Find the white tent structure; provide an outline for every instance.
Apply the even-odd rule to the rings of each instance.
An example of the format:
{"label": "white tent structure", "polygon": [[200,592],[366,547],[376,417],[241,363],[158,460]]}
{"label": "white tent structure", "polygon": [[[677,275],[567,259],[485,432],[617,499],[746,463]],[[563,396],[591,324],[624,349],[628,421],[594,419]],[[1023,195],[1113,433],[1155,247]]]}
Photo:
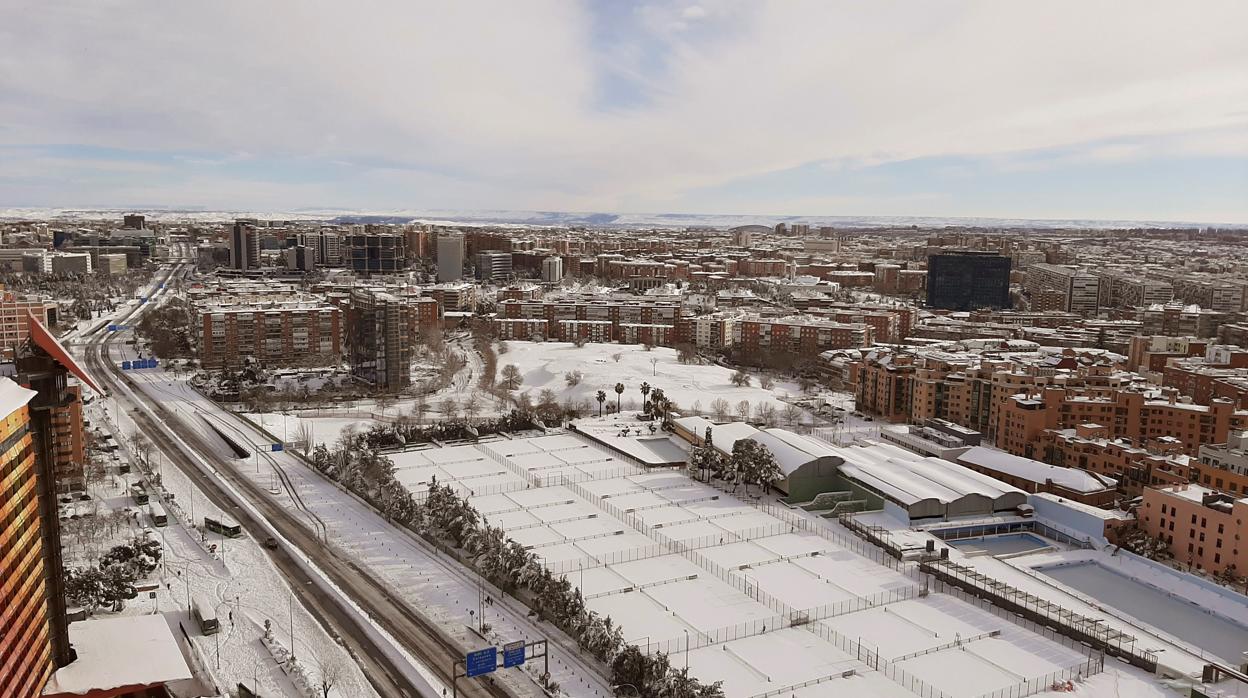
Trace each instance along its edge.
{"label": "white tent structure", "polygon": [[885,501],[885,508],[902,520],[986,516],[999,512],[1012,511],[1027,501],[1023,491],[957,464],[932,457],[924,457],[890,444],[873,443],[865,446],[831,447],[845,462],[840,467],[841,476],[881,496]]}

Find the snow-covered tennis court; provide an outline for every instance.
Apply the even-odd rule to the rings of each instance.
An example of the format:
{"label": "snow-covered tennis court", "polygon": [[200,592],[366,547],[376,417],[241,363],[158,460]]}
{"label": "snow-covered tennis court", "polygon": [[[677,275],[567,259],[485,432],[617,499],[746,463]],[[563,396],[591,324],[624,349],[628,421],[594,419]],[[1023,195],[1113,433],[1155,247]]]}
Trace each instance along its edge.
{"label": "snow-covered tennis court", "polygon": [[646,470],[624,461],[603,445],[574,433],[393,454],[399,480],[417,493],[426,489],[434,477],[464,493],[487,522],[536,554],[549,569],[580,589],[588,609],[618,623],[626,640],[648,652],[667,652],[677,667],[687,660],[692,674],[708,681],[724,681],[726,696],[828,695],[831,690],[868,698],[913,695],[915,685],[935,696],[975,698],[1072,668],[1087,659],[1078,652],[947,595],[927,593],[915,572],[859,554],[862,544],[831,523],[775,504],[754,504],[674,470]]}

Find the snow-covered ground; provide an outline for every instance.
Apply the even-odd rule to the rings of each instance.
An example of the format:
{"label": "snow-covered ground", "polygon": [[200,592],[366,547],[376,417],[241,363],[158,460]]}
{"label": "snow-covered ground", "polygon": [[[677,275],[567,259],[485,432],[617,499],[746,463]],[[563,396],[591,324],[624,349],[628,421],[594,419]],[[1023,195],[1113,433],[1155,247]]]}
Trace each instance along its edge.
{"label": "snow-covered ground", "polygon": [[306,425],[312,432],[313,445],[321,444],[332,446],[346,430],[364,431],[382,422],[369,418],[366,414],[360,418],[344,417],[308,417],[291,414],[269,413],[262,414],[246,413],[245,417],[287,443],[294,443],[300,440],[301,429]]}
{"label": "snow-covered ground", "polygon": [[[511,341],[507,343],[508,351],[498,357],[499,370],[509,364],[516,364],[524,378],[516,392],[529,392],[535,402],[543,389],[553,390],[561,403],[568,399],[587,401],[597,411],[596,392],[606,390],[608,403],[614,407],[617,396],[613,389],[617,382],[626,386],[620,402],[624,409],[639,409],[642,403],[641,384],[648,383],[654,388],[661,388],[667,398],[674,402],[677,408],[694,409],[710,412],[714,401],[721,398],[734,410],[742,399],[754,406],[766,403],[777,409],[785,407],[780,397],[802,395],[797,383],[778,381],[770,390],[759,387],[760,375],[752,374],[750,386],[734,386],[730,380],[735,371],[713,364],[680,364],[675,349],[656,347],[647,351],[640,345],[588,344],[578,348],[572,343]],[[577,371],[583,375],[577,386],[567,386],[565,374]]]}

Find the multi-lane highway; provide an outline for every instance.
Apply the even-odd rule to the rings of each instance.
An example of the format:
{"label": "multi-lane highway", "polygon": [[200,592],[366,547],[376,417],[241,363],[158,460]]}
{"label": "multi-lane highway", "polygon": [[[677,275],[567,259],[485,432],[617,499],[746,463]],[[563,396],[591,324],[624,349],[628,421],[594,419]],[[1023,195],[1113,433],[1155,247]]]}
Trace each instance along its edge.
{"label": "multi-lane highway", "polygon": [[[157,400],[148,399],[130,376],[119,370],[109,355],[113,334],[100,325],[85,336],[81,350],[89,371],[133,418],[138,428],[219,508],[232,513],[247,533],[260,541],[271,535],[283,543],[270,553],[277,568],[289,579],[291,589],[324,626],[343,640],[381,696],[438,696],[449,682],[453,661],[462,657],[462,649],[445,636],[445,632],[395,596],[369,572],[327,545],[323,522],[318,525],[299,502],[296,490],[289,488],[296,507],[288,510],[250,479],[238,473],[237,466],[198,430],[188,427],[179,415]],[[166,290],[165,285],[190,271],[188,266],[176,265],[159,273],[148,303],[137,305],[112,322],[132,325]],[[460,680],[459,692],[466,696],[513,696],[500,683]],[[279,463],[271,462],[276,471],[282,472]],[[423,673],[413,663],[424,665]]]}

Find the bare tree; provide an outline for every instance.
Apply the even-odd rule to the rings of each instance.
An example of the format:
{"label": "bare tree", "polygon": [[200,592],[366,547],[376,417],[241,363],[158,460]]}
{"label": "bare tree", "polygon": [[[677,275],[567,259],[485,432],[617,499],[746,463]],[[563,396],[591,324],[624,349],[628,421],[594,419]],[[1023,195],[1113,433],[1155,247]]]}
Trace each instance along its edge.
{"label": "bare tree", "polygon": [[742,370],[738,370],[732,375],[730,379],[733,384],[739,387],[749,386],[751,383],[751,378],[749,374]]}
{"label": "bare tree", "polygon": [[742,421],[747,421],[751,413],[752,408],[748,400],[742,400],[737,404],[736,411]]}
{"label": "bare tree", "polygon": [[329,698],[330,691],[339,683],[345,674],[345,668],[338,656],[332,656],[319,662],[319,666],[317,684],[322,694],[322,698]]}
{"label": "bare tree", "polygon": [[296,437],[297,443],[301,446],[305,456],[311,453],[314,446],[314,432],[311,423],[307,420],[301,420],[296,431]]}
{"label": "bare tree", "polygon": [[774,386],[774,380],[771,376],[767,375],[763,375],[760,379],[760,387],[767,390],[771,390]]}
{"label": "bare tree", "polygon": [[720,397],[712,401],[710,407],[715,418],[720,421],[724,421],[728,418],[731,407],[729,402],[725,399]]}
{"label": "bare tree", "polygon": [[795,425],[802,414],[801,408],[793,404],[786,404],[783,410],[783,414],[785,419],[790,426]]}
{"label": "bare tree", "polygon": [[456,417],[459,407],[459,405],[453,397],[447,397],[440,403],[440,411],[444,419],[453,419]]}
{"label": "bare tree", "polygon": [[776,417],[776,407],[770,402],[766,401],[758,402],[755,413],[758,420],[768,426],[774,425]]}
{"label": "bare tree", "polygon": [[417,425],[422,425],[425,414],[429,408],[427,397],[423,391],[417,394],[412,408],[412,412],[416,420]]}
{"label": "bare tree", "polygon": [[468,419],[470,420],[474,418],[479,414],[481,407],[477,393],[472,393],[463,401],[463,410]]}

